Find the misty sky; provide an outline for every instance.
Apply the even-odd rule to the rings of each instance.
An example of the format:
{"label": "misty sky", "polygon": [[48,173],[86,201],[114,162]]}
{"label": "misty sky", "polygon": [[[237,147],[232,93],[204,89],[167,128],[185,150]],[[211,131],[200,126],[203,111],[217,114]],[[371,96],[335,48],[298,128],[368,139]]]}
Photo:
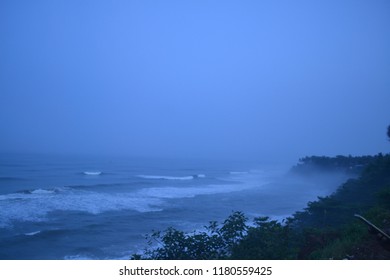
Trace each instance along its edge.
{"label": "misty sky", "polygon": [[69,0],[59,1],[1,0],[0,5],[0,152],[14,152],[112,154],[184,157],[298,158],[305,155],[370,154],[390,151],[390,145],[385,130],[390,123],[390,0],[314,1],[244,1],[144,1],[89,1]]}

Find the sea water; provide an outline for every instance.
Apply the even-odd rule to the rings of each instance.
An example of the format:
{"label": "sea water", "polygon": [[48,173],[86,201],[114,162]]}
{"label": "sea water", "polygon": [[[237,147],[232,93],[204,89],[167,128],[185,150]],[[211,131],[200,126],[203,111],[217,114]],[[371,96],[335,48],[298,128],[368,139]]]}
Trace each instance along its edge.
{"label": "sea water", "polygon": [[171,226],[190,232],[200,229],[210,221],[222,222],[234,211],[243,211],[248,217],[265,216],[281,219],[304,207],[307,201],[326,191],[310,186],[284,184],[279,180],[287,168],[259,162],[246,162],[206,160],[185,160],[137,158],[24,155],[8,155],[0,155],[0,259],[128,259],[134,253],[140,253],[147,245],[145,236],[155,230],[163,230]]}

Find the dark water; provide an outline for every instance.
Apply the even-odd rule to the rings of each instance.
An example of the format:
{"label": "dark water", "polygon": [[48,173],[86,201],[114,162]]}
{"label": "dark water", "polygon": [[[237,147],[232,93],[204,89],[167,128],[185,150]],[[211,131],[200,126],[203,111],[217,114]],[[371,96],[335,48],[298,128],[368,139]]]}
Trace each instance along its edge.
{"label": "dark water", "polygon": [[277,218],[282,218],[304,207],[307,201],[330,192],[328,187],[298,182],[285,182],[280,179],[286,168],[271,166],[264,163],[255,163],[181,160],[67,157],[12,155],[1,155],[0,162],[0,259],[127,259],[131,254],[141,250],[146,246],[145,235],[153,230],[162,230],[170,226],[190,231],[200,228],[212,220],[222,221],[233,211],[243,211],[249,216],[266,215]]}

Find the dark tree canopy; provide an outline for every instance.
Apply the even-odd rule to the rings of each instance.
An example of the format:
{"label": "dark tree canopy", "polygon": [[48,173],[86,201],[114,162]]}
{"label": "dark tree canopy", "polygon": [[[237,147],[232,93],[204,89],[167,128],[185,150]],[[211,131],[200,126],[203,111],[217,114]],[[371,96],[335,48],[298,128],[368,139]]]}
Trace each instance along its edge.
{"label": "dark tree canopy", "polygon": [[387,135],[389,138],[389,142],[390,140],[390,124],[387,129]]}

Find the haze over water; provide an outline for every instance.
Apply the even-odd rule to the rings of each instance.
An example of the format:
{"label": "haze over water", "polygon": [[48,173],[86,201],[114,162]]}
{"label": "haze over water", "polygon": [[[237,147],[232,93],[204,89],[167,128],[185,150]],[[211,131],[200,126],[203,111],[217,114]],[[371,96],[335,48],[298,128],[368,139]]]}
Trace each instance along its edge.
{"label": "haze over water", "polygon": [[[142,236],[156,226],[179,225],[193,229],[213,219],[223,219],[234,210],[244,210],[250,214],[283,217],[305,206],[306,201],[331,192],[343,178],[338,176],[328,182],[284,181],[280,179],[299,158],[308,155],[364,155],[390,152],[385,132],[390,120],[390,84],[388,79],[390,71],[390,2],[385,0],[305,1],[50,1],[3,0],[0,4],[0,241],[0,258],[121,258],[141,244]],[[44,244],[51,244],[46,251],[37,250]]]}
{"label": "haze over water", "polygon": [[0,186],[0,259],[127,259],[134,253],[138,253],[147,246],[145,236],[155,230],[163,230],[171,226],[187,231],[201,230],[210,220],[221,222],[234,211],[243,211],[248,217],[267,216],[280,220],[303,208],[309,200],[313,200],[319,195],[329,194],[347,177],[340,174],[327,181],[306,180],[302,178],[284,177],[286,170],[280,166],[239,162],[218,162],[187,160],[143,160],[139,158],[53,157],[13,156],[0,161]]}

